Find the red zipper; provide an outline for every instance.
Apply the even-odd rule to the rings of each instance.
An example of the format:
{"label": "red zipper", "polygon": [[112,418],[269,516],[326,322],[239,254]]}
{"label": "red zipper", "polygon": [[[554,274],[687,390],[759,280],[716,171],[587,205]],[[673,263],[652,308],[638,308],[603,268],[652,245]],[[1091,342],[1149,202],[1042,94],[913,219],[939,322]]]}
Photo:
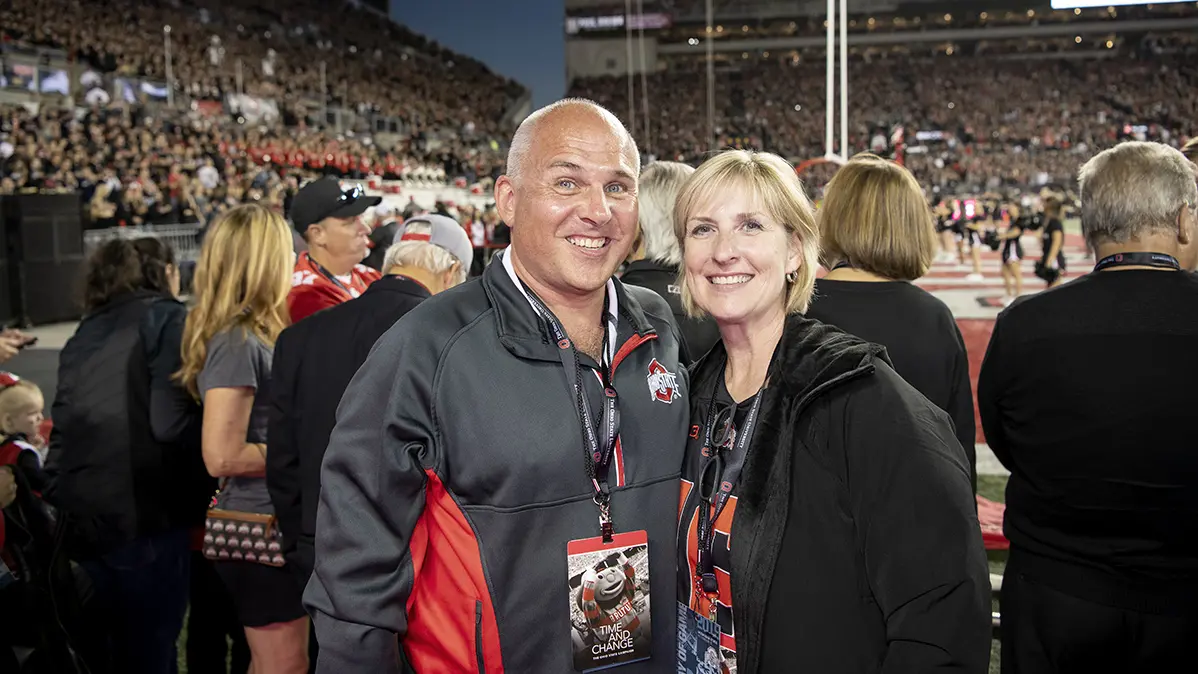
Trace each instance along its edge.
{"label": "red zipper", "polygon": [[619,365],[631,352],[644,343],[658,338],[656,333],[650,333],[645,335],[635,335],[625,342],[617,351],[613,358],[609,379],[614,380],[614,374]]}

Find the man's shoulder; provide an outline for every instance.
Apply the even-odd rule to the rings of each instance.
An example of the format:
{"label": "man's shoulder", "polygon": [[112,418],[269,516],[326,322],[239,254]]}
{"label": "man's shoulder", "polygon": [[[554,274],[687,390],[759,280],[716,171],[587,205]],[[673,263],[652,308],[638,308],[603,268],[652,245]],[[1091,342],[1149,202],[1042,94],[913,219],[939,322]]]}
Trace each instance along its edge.
{"label": "man's shoulder", "polygon": [[627,296],[635,302],[634,306],[642,312],[651,323],[673,323],[674,312],[669,303],[654,289],[618,281],[622,286]]}
{"label": "man's shoulder", "polygon": [[1079,298],[1090,296],[1096,289],[1087,276],[1079,277],[1061,285],[1043,290],[1032,295],[1025,295],[1017,299],[999,314],[998,319],[1005,324],[1009,324],[1055,316],[1064,321],[1069,320],[1070,308],[1075,307]]}

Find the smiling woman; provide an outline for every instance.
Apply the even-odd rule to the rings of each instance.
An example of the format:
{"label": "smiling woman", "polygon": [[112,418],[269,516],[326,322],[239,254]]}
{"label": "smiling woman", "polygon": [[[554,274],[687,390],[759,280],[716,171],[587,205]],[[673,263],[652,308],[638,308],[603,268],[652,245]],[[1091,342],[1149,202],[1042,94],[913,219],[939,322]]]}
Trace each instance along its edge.
{"label": "smiling woman", "polygon": [[[737,671],[983,671],[989,656],[989,586],[967,462],[947,417],[893,371],[883,349],[802,315],[811,299],[819,243],[812,207],[790,165],[775,155],[730,150],[704,163],[681,188],[675,212],[675,228],[683,249],[682,295],[689,312],[714,316],[722,339],[691,371],[691,437],[684,460],[677,560],[677,586],[688,632],[719,633],[724,668]],[[682,652],[680,661],[702,660],[705,653]]]}

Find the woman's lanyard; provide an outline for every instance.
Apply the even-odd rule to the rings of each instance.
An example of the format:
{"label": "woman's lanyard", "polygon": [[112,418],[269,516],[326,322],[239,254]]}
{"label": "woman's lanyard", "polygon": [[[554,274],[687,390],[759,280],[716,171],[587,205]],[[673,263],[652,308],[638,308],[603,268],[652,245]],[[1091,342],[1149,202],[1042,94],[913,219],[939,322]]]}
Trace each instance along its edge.
{"label": "woman's lanyard", "polygon": [[828,271],[831,272],[844,268],[852,268],[851,262],[847,260],[841,260]]}
{"label": "woman's lanyard", "polygon": [[[716,603],[719,598],[719,587],[715,574],[713,553],[715,525],[728,502],[744,465],[763,397],[764,387],[758,391],[741,427],[737,429],[735,444],[731,449],[725,443],[715,447],[712,441],[716,418],[715,409],[716,397],[713,393],[705,426],[702,454],[707,457],[700,472],[697,485],[699,494],[697,533],[698,557],[695,574],[696,588],[709,598],[708,619],[715,619]],[[714,494],[708,499],[703,495],[705,478],[708,470],[713,467],[716,471],[713,484]],[[730,408],[727,424],[733,425],[738,404]]]}
{"label": "woman's lanyard", "polygon": [[1180,271],[1181,267],[1178,261],[1172,256],[1163,253],[1141,252],[1133,252],[1129,253],[1118,253],[1105,257],[1097,262],[1093,271],[1097,272],[1107,269],[1132,266],[1139,266],[1169,269]]}
{"label": "woman's lanyard", "polygon": [[609,469],[619,435],[620,419],[618,395],[611,384],[607,356],[609,345],[608,315],[609,301],[605,292],[602,319],[603,335],[600,373],[605,394],[602,416],[598,427],[602,437],[597,432],[585,388],[582,382],[578,353],[558,319],[527,285],[521,283],[534,308],[548,324],[558,347],[558,352],[582,427],[585,470],[594,490],[593,500],[599,510],[600,532],[605,543],[613,542],[614,530],[610,507],[611,494],[608,479]]}

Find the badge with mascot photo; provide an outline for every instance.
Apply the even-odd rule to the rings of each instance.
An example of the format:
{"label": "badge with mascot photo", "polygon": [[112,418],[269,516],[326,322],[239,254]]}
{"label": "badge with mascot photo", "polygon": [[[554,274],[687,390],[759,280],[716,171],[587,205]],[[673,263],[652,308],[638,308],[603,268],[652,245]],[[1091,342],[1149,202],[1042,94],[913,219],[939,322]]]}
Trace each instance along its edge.
{"label": "badge with mascot photo", "polygon": [[615,535],[611,543],[604,543],[601,537],[569,541],[567,548],[567,562],[571,623],[571,645],[575,671],[590,672],[638,661],[649,659],[651,642],[649,564],[647,533],[642,530]]}

